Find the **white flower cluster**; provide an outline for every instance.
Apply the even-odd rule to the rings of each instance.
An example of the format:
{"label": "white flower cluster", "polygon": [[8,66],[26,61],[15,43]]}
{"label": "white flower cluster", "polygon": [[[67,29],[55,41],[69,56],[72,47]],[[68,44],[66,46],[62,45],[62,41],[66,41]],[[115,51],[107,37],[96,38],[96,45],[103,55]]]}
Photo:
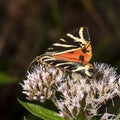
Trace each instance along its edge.
{"label": "white flower cluster", "polygon": [[[104,64],[96,64],[95,62],[94,66],[95,70],[94,77],[89,83],[88,86],[90,87],[90,91],[87,92],[86,99],[86,105],[85,109],[88,111],[91,116],[91,117],[95,115],[97,115],[98,111],[99,108],[109,100],[111,100],[116,96],[119,96],[120,94],[120,88],[118,83],[118,79],[119,77],[116,72],[114,68],[109,66],[110,65]],[[114,102],[112,101],[113,103],[114,106]]]}
{"label": "white flower cluster", "polygon": [[69,81],[62,82],[58,84],[60,85],[57,85],[57,89],[56,90],[62,93],[62,97],[65,99],[62,99],[62,98],[58,100],[59,99],[54,99],[57,101],[55,101],[57,105],[57,106],[61,111],[63,113],[62,117],[63,116],[72,120],[74,118],[75,120],[75,116],[79,115],[81,108],[80,100],[81,102],[84,97],[84,94],[82,90],[83,89],[85,88],[83,87],[84,85],[82,82],[81,84],[79,83],[83,80],[85,83],[85,79],[81,78],[82,77],[78,74],[73,73],[69,76],[69,73],[67,77],[68,78],[70,77],[71,78],[67,80]]}
{"label": "white flower cluster", "polygon": [[51,99],[49,98],[52,97],[54,90],[53,92],[53,88],[55,84],[55,82],[60,81],[62,76],[61,72],[58,70],[56,68],[41,64],[40,64],[36,66],[34,66],[34,67],[31,71],[27,71],[27,77],[24,81],[23,79],[23,84],[21,84],[23,89],[23,90],[22,94],[23,93],[27,95],[27,99],[32,100],[36,100],[42,102],[43,102],[47,99]]}
{"label": "white flower cluster", "polygon": [[[23,84],[22,83],[23,93],[27,95],[27,99],[33,100],[37,100],[41,102],[43,102],[47,99],[51,99],[58,108],[60,110],[60,114],[59,115],[69,120],[75,120],[77,115],[78,116],[83,116],[85,120],[90,120],[91,118],[95,116],[99,116],[100,120],[115,120],[115,116],[114,114],[104,113],[103,114],[99,113],[99,109],[104,105],[105,105],[108,100],[110,100],[114,103],[113,99],[116,95],[120,97],[120,79],[116,72],[116,70],[112,67],[106,64],[102,63],[100,64],[94,63],[94,74],[92,78],[84,77],[77,73],[71,73],[67,71],[50,66],[42,64],[36,65],[32,71],[30,72],[28,71],[27,77]],[[57,98],[55,93],[57,92],[61,93],[61,98]]]}

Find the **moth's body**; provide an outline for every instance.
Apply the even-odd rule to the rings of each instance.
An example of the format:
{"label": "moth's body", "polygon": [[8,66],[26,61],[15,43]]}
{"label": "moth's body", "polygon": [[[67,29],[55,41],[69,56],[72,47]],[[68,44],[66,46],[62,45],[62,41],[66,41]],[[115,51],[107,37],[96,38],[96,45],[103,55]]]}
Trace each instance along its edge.
{"label": "moth's body", "polygon": [[80,29],[76,30],[71,33],[69,33],[63,38],[59,40],[55,43],[49,48],[48,49],[46,53],[41,56],[38,56],[35,61],[39,63],[39,62],[45,64],[53,65],[57,67],[63,68],[69,71],[74,72],[75,72],[86,75],[90,77],[92,76],[93,67],[92,66],[89,62],[92,56],[92,51],[90,41],[89,33],[87,28],[85,27],[81,27]]}

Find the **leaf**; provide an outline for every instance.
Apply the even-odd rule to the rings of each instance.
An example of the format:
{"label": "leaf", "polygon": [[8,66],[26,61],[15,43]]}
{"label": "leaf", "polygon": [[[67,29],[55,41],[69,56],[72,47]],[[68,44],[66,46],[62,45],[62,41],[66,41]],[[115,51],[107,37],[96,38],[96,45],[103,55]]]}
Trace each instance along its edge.
{"label": "leaf", "polygon": [[47,109],[38,105],[32,103],[24,102],[18,99],[19,103],[26,108],[29,112],[38,117],[43,119],[44,120],[66,120],[62,118],[58,116],[57,117],[57,113],[53,111]]}
{"label": "leaf", "polygon": [[16,82],[18,80],[16,78],[9,75],[5,73],[1,72],[0,73],[0,84],[7,84]]}

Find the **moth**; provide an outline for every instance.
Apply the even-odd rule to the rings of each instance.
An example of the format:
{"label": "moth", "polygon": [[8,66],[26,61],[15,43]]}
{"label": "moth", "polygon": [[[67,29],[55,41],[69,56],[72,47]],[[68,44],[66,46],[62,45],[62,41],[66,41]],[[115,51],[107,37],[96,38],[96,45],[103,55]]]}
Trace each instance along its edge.
{"label": "moth", "polygon": [[93,66],[88,62],[91,60],[92,54],[91,42],[90,39],[89,32],[87,27],[80,27],[79,29],[72,31],[74,32],[68,33],[64,37],[59,39],[59,40],[52,44],[50,48],[42,55],[35,58],[33,63],[36,62],[41,64],[45,64],[52,65],[56,67],[62,68],[68,71],[73,72],[80,73],[81,75],[91,77],[93,73]]}

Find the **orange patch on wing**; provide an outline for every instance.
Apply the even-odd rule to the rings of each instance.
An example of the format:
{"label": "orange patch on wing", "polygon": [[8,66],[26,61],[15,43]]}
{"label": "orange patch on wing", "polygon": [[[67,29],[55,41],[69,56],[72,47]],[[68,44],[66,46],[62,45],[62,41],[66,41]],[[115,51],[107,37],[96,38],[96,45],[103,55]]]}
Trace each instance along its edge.
{"label": "orange patch on wing", "polygon": [[[55,58],[58,59],[66,60],[74,62],[81,62],[88,63],[90,60],[92,56],[92,51],[90,43],[89,45],[86,49],[87,52],[83,52],[82,49],[79,49],[74,51],[63,53],[58,55],[54,55]],[[80,59],[80,56],[84,57],[83,58],[83,60]]]}

